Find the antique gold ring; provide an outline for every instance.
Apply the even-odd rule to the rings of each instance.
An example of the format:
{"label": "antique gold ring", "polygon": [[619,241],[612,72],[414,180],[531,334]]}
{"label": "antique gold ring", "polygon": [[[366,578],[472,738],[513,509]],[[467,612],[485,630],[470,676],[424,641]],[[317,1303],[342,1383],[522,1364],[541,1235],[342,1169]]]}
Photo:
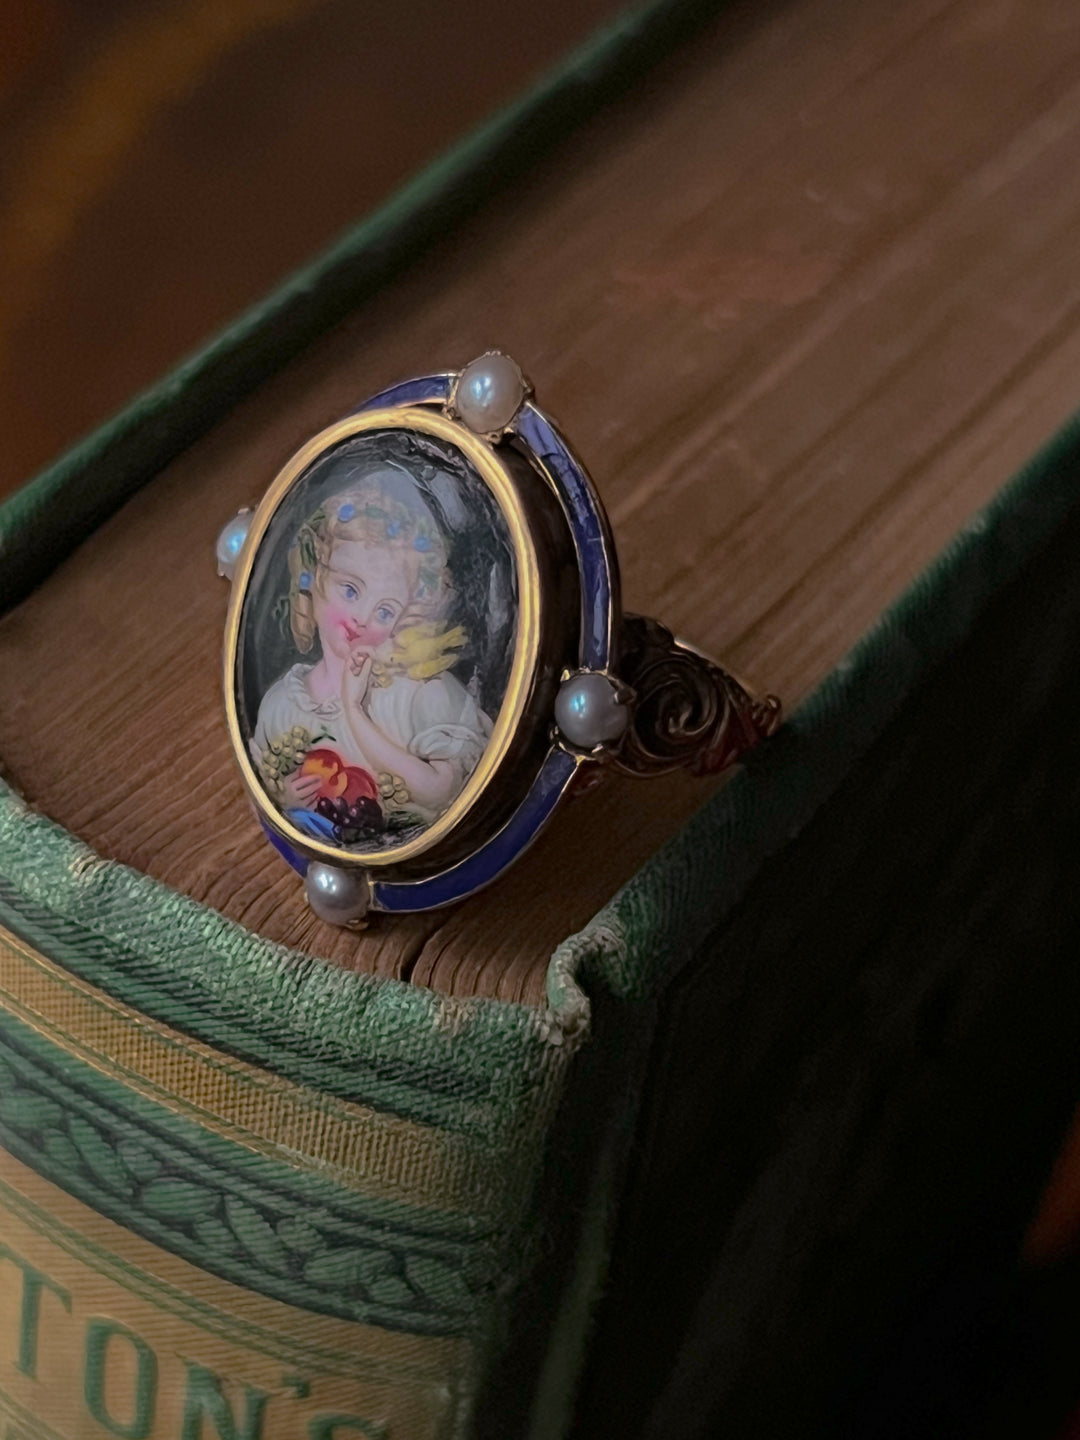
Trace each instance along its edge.
{"label": "antique gold ring", "polygon": [[491,350],[462,369],[395,384],[312,438],[285,465],[255,509],[242,511],[220,532],[217,569],[233,581],[225,631],[224,686],[228,733],[250,798],[272,844],[303,876],[312,911],[333,924],[360,926],[370,913],[424,910],[455,902],[493,881],[527,848],[565,795],[612,768],[636,775],[658,775],[684,765],[697,774],[722,772],[781,724],[781,702],[772,694],[757,699],[732,674],[650,618],[622,614],[614,543],[603,507],[585,470],[549,418],[532,401],[532,388],[510,356]]}

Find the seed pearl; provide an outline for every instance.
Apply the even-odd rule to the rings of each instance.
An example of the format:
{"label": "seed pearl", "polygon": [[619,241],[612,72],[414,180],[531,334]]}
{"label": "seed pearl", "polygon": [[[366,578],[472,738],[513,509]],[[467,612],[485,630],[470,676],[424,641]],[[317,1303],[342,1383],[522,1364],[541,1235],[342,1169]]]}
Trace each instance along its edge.
{"label": "seed pearl", "polygon": [[312,861],[308,867],[305,878],[305,891],[310,908],[319,919],[334,925],[345,926],[360,920],[366,915],[370,902],[370,887],[365,874],[347,871],[319,861]]}
{"label": "seed pearl", "polygon": [[584,672],[568,679],[561,686],[555,700],[555,719],[559,730],[570,743],[580,749],[589,750],[600,744],[617,740],[626,729],[629,719],[627,708],[617,697],[614,684],[607,676],[594,672]]}
{"label": "seed pearl", "polygon": [[470,362],[461,373],[455,390],[454,407],[463,422],[476,433],[485,434],[500,431],[510,424],[525,398],[526,385],[520,369],[510,357],[494,352],[489,352]]}
{"label": "seed pearl", "polygon": [[232,581],[241,552],[249,532],[251,521],[251,510],[244,509],[231,519],[222,529],[217,539],[216,548],[217,574]]}

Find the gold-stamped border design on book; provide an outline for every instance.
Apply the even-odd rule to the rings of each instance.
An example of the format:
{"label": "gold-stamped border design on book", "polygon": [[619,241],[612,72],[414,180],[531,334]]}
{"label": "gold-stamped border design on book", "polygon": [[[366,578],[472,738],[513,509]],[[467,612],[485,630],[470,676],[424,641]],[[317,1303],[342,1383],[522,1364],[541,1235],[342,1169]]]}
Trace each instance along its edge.
{"label": "gold-stamped border design on book", "polygon": [[103,1440],[120,1435],[146,1440],[182,1440],[183,1435],[235,1434],[275,1440],[452,1440],[464,1433],[475,1355],[468,1341],[400,1333],[310,1313],[222,1281],[149,1243],[85,1206],[0,1150],[0,1432],[28,1440]]}
{"label": "gold-stamped border design on book", "polygon": [[0,1008],[48,1039],[58,1049],[157,1104],[255,1152],[313,1171],[365,1196],[496,1220],[508,1199],[505,1159],[468,1137],[387,1114],[310,1089],[217,1050],[141,1014],[69,973],[0,925]]}

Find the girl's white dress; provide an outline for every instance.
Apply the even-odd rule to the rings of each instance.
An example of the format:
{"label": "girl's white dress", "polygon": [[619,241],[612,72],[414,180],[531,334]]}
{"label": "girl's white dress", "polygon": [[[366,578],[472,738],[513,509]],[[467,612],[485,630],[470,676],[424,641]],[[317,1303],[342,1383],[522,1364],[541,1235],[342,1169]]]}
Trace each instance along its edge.
{"label": "girl's white dress", "polygon": [[[447,672],[426,680],[414,680],[405,675],[396,675],[387,686],[371,686],[365,701],[370,720],[393,742],[424,760],[450,760],[456,771],[454,795],[458,795],[483,754],[492,731],[492,721],[455,676]],[[339,696],[316,702],[306,682],[313,665],[298,662],[267,690],[261,702],[250,748],[257,768],[266,749],[298,726],[311,733],[313,744],[334,749],[347,764],[358,765],[377,776],[377,768],[359,750],[347,723]],[[438,814],[410,801],[408,807],[430,821]]]}

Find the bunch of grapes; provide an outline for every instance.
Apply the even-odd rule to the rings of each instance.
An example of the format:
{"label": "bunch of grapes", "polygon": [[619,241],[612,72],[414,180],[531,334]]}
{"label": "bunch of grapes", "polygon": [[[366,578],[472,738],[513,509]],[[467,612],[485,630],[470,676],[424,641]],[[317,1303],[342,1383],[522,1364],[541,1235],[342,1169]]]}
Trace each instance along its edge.
{"label": "bunch of grapes", "polygon": [[340,843],[351,844],[372,840],[383,832],[385,825],[382,809],[376,800],[365,796],[349,804],[344,798],[319,797],[315,807],[317,812],[332,823]]}
{"label": "bunch of grapes", "polygon": [[385,771],[379,773],[378,778],[379,791],[384,803],[400,808],[406,806],[410,800],[410,793],[401,777]]}
{"label": "bunch of grapes", "polygon": [[308,749],[312,748],[313,738],[309,729],[297,724],[265,749],[260,760],[260,768],[273,794],[280,799],[283,792],[283,780],[300,766]]}

